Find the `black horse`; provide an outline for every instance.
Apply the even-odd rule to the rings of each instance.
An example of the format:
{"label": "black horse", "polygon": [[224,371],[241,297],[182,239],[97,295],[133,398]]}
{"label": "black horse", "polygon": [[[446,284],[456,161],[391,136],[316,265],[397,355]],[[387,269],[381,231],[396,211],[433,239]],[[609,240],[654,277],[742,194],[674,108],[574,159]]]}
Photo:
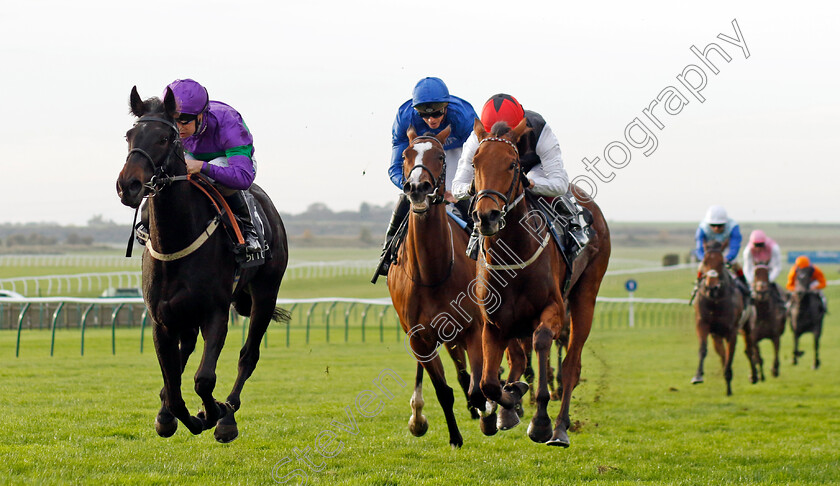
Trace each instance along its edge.
{"label": "black horse", "polygon": [[[255,184],[249,189],[261,208],[260,216],[265,223],[269,256],[263,265],[239,271],[234,257],[232,240],[224,230],[216,230],[223,216],[212,200],[186,172],[183,150],[173,116],[177,107],[172,93],[168,88],[163,100],[152,98],[142,101],[134,86],[130,96],[131,112],[139,118],[126,135],[129,151],[126,162],[117,179],[117,191],[123,204],[136,209],[147,195],[149,199],[149,239],[143,254],[142,272],[143,294],[153,326],[154,342],[164,382],[160,395],[162,405],[155,422],[156,431],[162,438],[175,434],[179,419],[194,435],[215,427],[214,437],[221,442],[230,442],[239,435],[233,413],[240,408],[240,395],[244,384],[255,369],[260,354],[259,345],[271,320],[288,319],[288,312],[276,306],[277,295],[288,260],[286,233],[279,214],[266,193]],[[240,353],[237,378],[225,403],[217,402],[213,396],[216,380],[215,367],[227,335],[228,317],[231,303],[239,314],[250,317],[250,326],[246,342]],[[191,417],[181,394],[181,377],[189,357],[195,347],[199,330],[205,342],[203,356],[195,376],[195,390],[202,400],[204,410]]]}
{"label": "black horse", "polygon": [[797,269],[796,274],[795,288],[791,295],[789,304],[790,324],[794,339],[793,364],[796,365],[804,352],[799,350],[799,339],[802,334],[809,332],[813,334],[814,340],[814,358],[813,369],[818,369],[820,365],[819,354],[819,343],[825,311],[819,294],[809,289],[810,282],[812,281],[813,267]]}

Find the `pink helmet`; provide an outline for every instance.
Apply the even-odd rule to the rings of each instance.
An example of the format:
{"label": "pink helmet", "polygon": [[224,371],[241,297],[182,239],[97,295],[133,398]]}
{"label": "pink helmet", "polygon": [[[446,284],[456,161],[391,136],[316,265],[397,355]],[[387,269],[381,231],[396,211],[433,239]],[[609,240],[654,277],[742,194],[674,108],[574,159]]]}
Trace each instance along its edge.
{"label": "pink helmet", "polygon": [[753,230],[750,236],[749,242],[754,245],[755,244],[761,244],[766,243],[767,239],[766,234],[761,230]]}

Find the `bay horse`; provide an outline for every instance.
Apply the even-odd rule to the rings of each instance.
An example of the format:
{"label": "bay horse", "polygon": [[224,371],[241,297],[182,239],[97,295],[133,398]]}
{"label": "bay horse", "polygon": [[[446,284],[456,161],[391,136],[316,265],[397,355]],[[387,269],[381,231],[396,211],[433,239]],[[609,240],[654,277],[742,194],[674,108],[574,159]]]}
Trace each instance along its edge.
{"label": "bay horse", "polygon": [[754,384],[758,378],[754,373],[757,366],[761,381],[765,381],[764,363],[760,353],[759,344],[760,340],[769,339],[773,343],[774,351],[774,359],[772,369],[772,376],[779,377],[779,357],[780,341],[785,329],[786,319],[786,310],[784,304],[777,299],[774,295],[769,276],[769,268],[765,265],[756,265],[752,285],[752,299],[756,312],[756,317],[754,321],[750,321],[752,328],[748,330],[749,342],[747,353],[753,364],[753,373],[751,377]]}
{"label": "bay horse", "polygon": [[[428,430],[428,423],[423,413],[422,382],[424,370],[429,374],[439,402],[444,412],[449,433],[449,442],[452,447],[462,447],[463,441],[453,411],[454,398],[452,388],[447,384],[438,350],[442,346],[448,350],[458,370],[458,380],[467,397],[468,406],[474,418],[478,418],[476,409],[484,410],[486,402],[479,388],[479,372],[482,368],[481,333],[483,319],[479,306],[465,294],[475,277],[475,262],[466,255],[468,235],[446,213],[444,201],[445,179],[445,159],[443,145],[451,130],[449,126],[435,136],[418,136],[412,127],[408,132],[409,144],[403,153],[404,194],[408,197],[411,207],[407,223],[406,236],[387,275],[388,290],[406,337],[407,349],[417,360],[415,388],[410,403],[412,411],[408,429],[415,436],[422,436]],[[471,374],[466,372],[465,351],[469,358]],[[494,424],[497,419],[494,415],[486,419]]]}
{"label": "bay horse", "polygon": [[812,332],[814,339],[814,360],[812,368],[816,370],[820,367],[819,350],[819,341],[821,336],[824,314],[820,294],[809,289],[814,267],[798,268],[796,272],[794,291],[791,293],[789,302],[790,324],[793,333],[794,345],[792,362],[794,365],[798,364],[798,359],[805,353],[799,350],[799,339],[805,333]]}
{"label": "bay horse", "polygon": [[[528,435],[533,441],[567,448],[570,444],[567,430],[571,423],[569,412],[572,394],[580,379],[582,349],[591,329],[597,293],[607,268],[611,249],[609,229],[599,206],[578,187],[569,185],[581,204],[591,212],[595,234],[573,264],[569,290],[564,292],[566,263],[558,247],[552,243],[546,220],[538,209],[530,207],[524,196],[527,180],[523,175],[516,143],[529,129],[525,120],[512,129],[500,121],[487,133],[480,120],[475,120],[474,131],[480,142],[473,163],[475,169],[474,186],[476,192],[472,215],[482,239],[478,265],[478,298],[486,318],[483,333],[484,368],[480,386],[487,398],[510,410],[517,405],[528,388],[526,384],[509,382],[502,388],[496,372],[508,342],[520,338],[531,338],[537,357],[537,408],[528,429]],[[553,427],[546,408],[550,399],[547,371],[551,345],[561,332],[566,305],[570,305],[571,321],[567,355],[562,364],[562,405]]]}
{"label": "bay horse", "polygon": [[[224,231],[216,231],[220,215],[210,199],[187,174],[183,149],[173,117],[177,110],[174,96],[168,87],[162,101],[156,97],[142,101],[135,86],[130,93],[130,109],[138,119],[126,135],[129,150],[127,158],[117,180],[117,191],[123,205],[135,208],[148,196],[149,222],[149,237],[142,259],[142,285],[144,300],[153,323],[154,343],[164,382],[160,395],[161,407],[155,421],[156,432],[164,438],[174,435],[180,420],[194,435],[215,427],[214,436],[218,442],[230,442],[239,435],[234,413],[240,409],[242,388],[255,369],[260,353],[259,346],[271,320],[288,319],[288,312],[276,306],[277,295],[288,260],[286,233],[280,216],[266,193],[255,184],[249,189],[261,208],[260,216],[272,237],[266,238],[270,255],[262,266],[244,269],[238,274],[231,241]],[[250,316],[248,336],[239,356],[237,378],[224,404],[213,398],[216,381],[215,367],[227,335],[229,310],[232,303],[239,315]],[[181,395],[181,377],[200,331],[205,343],[202,358],[195,376],[195,391],[203,401],[203,411],[192,417]]]}
{"label": "bay horse", "polygon": [[735,279],[725,267],[725,260],[723,252],[728,242],[713,241],[704,245],[704,256],[698,272],[701,278],[697,295],[694,304],[695,311],[696,331],[699,341],[699,362],[696,374],[692,380],[692,384],[703,383],[704,370],[703,363],[707,353],[707,337],[711,334],[716,352],[721,357],[726,384],[727,396],[732,395],[731,382],[733,374],[732,369],[733,358],[735,354],[738,335],[744,334],[745,347],[750,345],[747,333],[755,324],[745,325],[748,320],[755,321],[754,307],[746,305],[746,298],[736,286]]}

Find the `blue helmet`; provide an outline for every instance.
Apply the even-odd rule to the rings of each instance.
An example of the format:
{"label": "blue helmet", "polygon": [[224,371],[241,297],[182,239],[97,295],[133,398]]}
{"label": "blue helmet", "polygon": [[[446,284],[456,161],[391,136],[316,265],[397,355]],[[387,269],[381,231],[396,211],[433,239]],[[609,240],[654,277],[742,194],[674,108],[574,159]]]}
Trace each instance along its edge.
{"label": "blue helmet", "polygon": [[442,80],[436,77],[427,77],[420,80],[414,88],[412,99],[412,108],[422,104],[437,103],[448,103],[450,99],[448,88]]}

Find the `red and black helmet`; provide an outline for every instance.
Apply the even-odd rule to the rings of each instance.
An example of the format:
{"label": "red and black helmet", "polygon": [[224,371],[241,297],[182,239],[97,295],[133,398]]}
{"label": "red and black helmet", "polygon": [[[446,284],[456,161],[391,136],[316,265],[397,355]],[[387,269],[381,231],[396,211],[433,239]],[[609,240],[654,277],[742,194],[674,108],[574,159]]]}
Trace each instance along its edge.
{"label": "red and black helmet", "polygon": [[516,127],[521,122],[524,117],[524,110],[521,105],[515,98],[507,94],[502,93],[492,96],[485,104],[481,113],[481,120],[485,130],[490,131],[493,125],[497,122],[502,121],[506,122],[511,129]]}

